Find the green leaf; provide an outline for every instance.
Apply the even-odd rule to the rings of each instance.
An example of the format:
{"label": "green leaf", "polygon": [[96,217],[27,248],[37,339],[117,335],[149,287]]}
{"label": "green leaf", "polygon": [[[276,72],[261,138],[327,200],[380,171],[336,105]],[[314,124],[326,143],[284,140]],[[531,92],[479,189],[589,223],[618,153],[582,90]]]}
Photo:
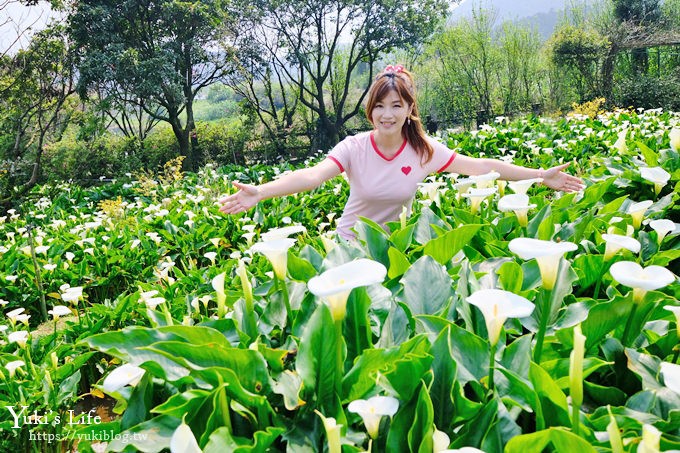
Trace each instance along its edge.
{"label": "green leaf", "polygon": [[296,362],[296,369],[302,379],[305,391],[311,394],[305,399],[310,400],[314,398],[317,405],[326,408],[333,408],[335,403],[336,376],[342,375],[342,370],[336,369],[336,359],[337,343],[343,339],[338,338],[330,311],[326,304],[319,304],[306,326],[300,339],[298,355]]}
{"label": "green leaf", "polygon": [[469,243],[483,225],[477,224],[472,224],[468,225],[463,225],[459,226],[453,230],[449,231],[442,236],[433,239],[427,242],[424,247],[424,254],[431,256],[439,263],[443,265],[447,264],[465,245]]}
{"label": "green leaf", "polygon": [[537,429],[553,426],[571,426],[566,396],[546,371],[538,365],[532,362],[530,368],[529,376],[532,384],[539,399],[540,409],[536,415],[537,419],[536,423]]}
{"label": "green leaf", "polygon": [[648,166],[653,167],[658,166],[659,155],[640,140],[636,140],[635,143],[642,154]]}
{"label": "green leaf", "polygon": [[433,448],[433,435],[434,431],[433,422],[433,407],[425,384],[421,381],[420,389],[415,409],[413,422],[408,432],[408,443],[411,452],[426,453],[430,453]]}
{"label": "green leaf", "polygon": [[596,453],[596,450],[591,446],[589,442],[563,428],[550,428],[538,432],[517,436],[511,439],[506,446],[504,452],[507,453],[516,453],[539,452],[551,445],[556,453],[571,453],[575,452]]}
{"label": "green leaf", "polygon": [[517,293],[521,292],[522,289],[523,275],[522,267],[517,263],[513,261],[506,261],[496,271],[499,277],[499,281],[503,289],[510,292]]}
{"label": "green leaf", "polygon": [[371,301],[364,286],[352,290],[347,302],[347,314],[343,326],[343,332],[347,348],[347,361],[350,363],[366,349],[372,346],[372,336],[368,314]]}
{"label": "green leaf", "polygon": [[409,224],[405,228],[396,230],[390,235],[389,240],[393,244],[395,248],[402,252],[405,252],[407,248],[411,245],[413,238],[415,228],[415,224]]}
{"label": "green leaf", "polygon": [[411,266],[402,279],[404,300],[413,314],[437,314],[444,310],[453,294],[451,287],[452,281],[450,277],[441,266],[432,257],[426,256],[422,256]]}
{"label": "green leaf", "polygon": [[406,255],[393,246],[388,249],[388,256],[390,265],[387,274],[389,279],[393,279],[402,275],[408,270],[411,265]]}
{"label": "green leaf", "polygon": [[358,240],[365,242],[368,250],[368,254],[370,258],[381,263],[387,268],[389,265],[388,250],[390,246],[387,234],[380,225],[369,219],[360,216],[354,227],[357,233]]}
{"label": "green leaf", "polygon": [[434,423],[441,430],[446,429],[453,421],[455,414],[455,409],[453,397],[454,386],[456,382],[456,373],[457,375],[456,363],[453,359],[450,341],[450,328],[442,330],[432,346],[431,353],[434,359],[432,363],[433,380],[430,389],[430,395],[432,402],[434,417]]}
{"label": "green leaf", "polygon": [[122,451],[131,447],[135,448],[139,451],[150,452],[157,452],[169,447],[171,438],[175,430],[179,425],[182,420],[166,415],[161,415],[122,432],[120,436],[116,436],[108,445],[108,450],[116,452]]}
{"label": "green leaf", "polygon": [[306,282],[311,278],[317,275],[317,271],[313,265],[308,261],[295,255],[290,249],[288,252],[287,265],[289,274],[292,279]]}

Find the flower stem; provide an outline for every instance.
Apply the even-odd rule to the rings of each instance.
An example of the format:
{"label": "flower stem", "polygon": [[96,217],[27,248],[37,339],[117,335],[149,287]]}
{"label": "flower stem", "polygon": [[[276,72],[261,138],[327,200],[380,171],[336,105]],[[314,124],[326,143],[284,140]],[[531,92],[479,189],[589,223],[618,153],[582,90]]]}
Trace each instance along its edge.
{"label": "flower stem", "polygon": [[40,297],[40,310],[44,322],[48,321],[48,316],[44,291],[41,277],[39,264],[38,264],[36,255],[35,246],[32,233],[33,225],[29,223],[27,230],[28,236],[28,240],[30,248],[32,261],[34,268],[36,285],[37,285]]}
{"label": "flower stem", "polygon": [[343,320],[335,320],[334,324],[335,328],[336,346],[336,356],[335,377],[334,381],[335,387],[335,391],[339,400],[341,400],[342,380],[344,373],[344,364],[342,343],[343,335],[342,330],[343,324]]}
{"label": "flower stem", "polygon": [[497,344],[493,344],[490,348],[489,369],[488,386],[489,390],[494,391],[494,383],[495,361],[495,356]]}
{"label": "flower stem", "polygon": [[292,328],[292,311],[289,298],[288,290],[285,281],[280,281],[278,277],[275,274],[274,278],[275,290],[282,293],[287,314],[286,319],[287,317],[287,323],[290,328]]}
{"label": "flower stem", "polygon": [[628,345],[628,336],[629,336],[633,318],[634,318],[635,314],[637,310],[637,303],[634,302],[630,313],[626,322],[626,324],[621,338],[621,342],[624,347]]}
{"label": "flower stem", "polygon": [[536,345],[534,351],[534,363],[540,363],[541,359],[544,339],[547,328],[548,319],[550,315],[550,309],[551,295],[552,291],[543,289],[541,289],[539,293],[539,302],[541,309],[538,331],[536,335]]}
{"label": "flower stem", "polygon": [[572,404],[572,427],[573,433],[577,435],[578,437],[580,430],[580,405]]}

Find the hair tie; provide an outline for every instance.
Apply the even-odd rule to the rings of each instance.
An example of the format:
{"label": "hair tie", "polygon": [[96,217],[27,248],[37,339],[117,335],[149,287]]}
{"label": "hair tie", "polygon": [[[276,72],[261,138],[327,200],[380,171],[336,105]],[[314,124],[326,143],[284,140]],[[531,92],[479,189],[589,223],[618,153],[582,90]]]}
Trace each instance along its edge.
{"label": "hair tie", "polygon": [[385,66],[384,73],[400,73],[404,71],[404,67],[401,65],[390,65],[392,64]]}

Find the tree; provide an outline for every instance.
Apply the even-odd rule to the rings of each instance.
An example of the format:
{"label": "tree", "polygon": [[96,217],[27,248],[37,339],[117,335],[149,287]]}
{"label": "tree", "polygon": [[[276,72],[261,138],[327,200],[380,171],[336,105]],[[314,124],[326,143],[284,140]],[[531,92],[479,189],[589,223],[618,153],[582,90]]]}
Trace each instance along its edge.
{"label": "tree", "polygon": [[3,57],[0,72],[2,76],[0,90],[3,94],[1,102],[3,115],[1,122],[3,126],[4,156],[2,186],[0,204],[6,207],[13,199],[21,197],[39,181],[42,168],[42,157],[47,143],[59,140],[69,122],[69,100],[75,92],[75,76],[72,47],[66,36],[64,27],[57,25],[44,30],[35,35],[27,49],[20,51],[11,58]]}
{"label": "tree", "polygon": [[[362,103],[377,70],[376,66],[380,57],[394,48],[417,44],[430,36],[445,17],[450,2],[439,0],[263,0],[258,21],[252,24],[252,32],[241,38],[257,43],[260,53],[256,64],[263,68],[259,72],[263,84],[275,83],[282,98],[290,100],[282,119],[291,111],[295,99],[312,113],[312,149],[328,149],[346,135],[346,123],[360,112]],[[266,96],[263,101],[249,98],[254,108],[260,110],[276,108]]]}
{"label": "tree", "polygon": [[[615,16],[622,22],[629,22],[636,26],[653,26],[657,24],[661,18],[661,10],[659,0],[613,0]],[[648,51],[646,47],[632,48],[633,72],[644,74],[647,72],[649,61]]]}
{"label": "tree", "polygon": [[219,80],[229,71],[232,53],[229,44],[234,31],[233,24],[239,13],[230,9],[234,5],[222,0],[185,1],[167,0],[134,0],[123,2],[112,0],[84,0],[75,2],[69,18],[71,33],[79,49],[78,69],[81,75],[78,89],[81,96],[87,97],[91,89],[104,87],[109,95],[125,92],[125,101],[135,105],[153,118],[169,123],[178,142],[180,154],[185,156],[185,168],[195,170],[200,162],[198,151],[191,143],[190,135],[195,128],[193,104],[200,90]]}

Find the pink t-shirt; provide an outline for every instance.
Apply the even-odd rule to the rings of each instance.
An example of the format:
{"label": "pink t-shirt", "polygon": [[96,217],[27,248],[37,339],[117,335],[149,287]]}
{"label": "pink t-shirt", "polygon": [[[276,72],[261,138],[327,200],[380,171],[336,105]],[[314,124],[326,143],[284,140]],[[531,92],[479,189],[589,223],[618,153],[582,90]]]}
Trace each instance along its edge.
{"label": "pink t-shirt", "polygon": [[356,236],[351,230],[359,216],[369,218],[385,228],[386,221],[397,221],[404,205],[410,211],[419,183],[431,173],[444,171],[455,158],[456,153],[439,142],[429,139],[434,149],[432,160],[421,166],[421,159],[412,146],[406,142],[392,158],[388,158],[382,154],[374,142],[372,132],[365,132],[344,139],[330,151],[327,157],[335,162],[342,171],[346,172],[350,187],[350,194],[342,215],[337,224],[337,234],[346,239],[352,239]]}

